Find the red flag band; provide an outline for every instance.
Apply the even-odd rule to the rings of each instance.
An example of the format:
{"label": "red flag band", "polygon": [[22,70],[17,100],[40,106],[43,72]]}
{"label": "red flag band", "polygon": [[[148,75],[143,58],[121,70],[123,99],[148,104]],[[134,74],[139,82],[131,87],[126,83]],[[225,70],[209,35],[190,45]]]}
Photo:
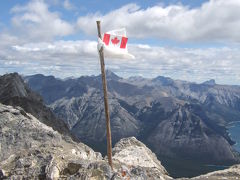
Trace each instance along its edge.
{"label": "red flag band", "polygon": [[128,38],[126,37],[114,35],[106,33],[104,35],[103,42],[104,42],[106,46],[112,46],[118,48],[125,49],[127,44]]}

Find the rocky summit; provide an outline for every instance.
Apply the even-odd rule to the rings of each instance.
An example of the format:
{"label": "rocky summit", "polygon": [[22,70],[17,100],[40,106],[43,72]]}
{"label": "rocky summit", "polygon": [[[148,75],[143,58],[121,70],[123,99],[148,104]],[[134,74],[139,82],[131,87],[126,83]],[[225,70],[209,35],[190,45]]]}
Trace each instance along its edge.
{"label": "rocky summit", "polygon": [[1,152],[0,157],[0,179],[100,179],[162,179],[160,180],[171,179],[167,174],[166,170],[157,159],[155,155],[143,144],[135,138],[131,138],[123,139],[117,144],[113,150],[113,169],[111,169],[107,162],[106,157],[104,160],[100,153],[95,152],[90,148],[82,143],[73,142],[70,137],[60,134],[52,128],[44,124],[36,118],[19,107],[5,106],[7,105],[0,104],[0,148]]}
{"label": "rocky summit", "polygon": [[[56,131],[41,122],[36,118],[19,107],[6,106],[0,103],[0,148],[1,152],[0,157],[0,179],[48,179],[52,180],[61,179],[78,179],[91,180],[95,179],[104,180],[118,180],[122,179],[129,180],[144,180],[148,179],[157,180],[167,180],[171,178],[154,153],[142,143],[133,137],[121,139],[113,149],[113,169],[108,165],[106,156],[104,159],[101,154],[94,151],[83,143],[77,143],[71,140],[71,138]],[[237,165],[225,170],[218,171],[192,178],[194,180],[203,180],[208,179],[212,180],[225,179],[233,180],[240,178],[240,166]],[[189,178],[181,178],[181,180],[186,180]]]}

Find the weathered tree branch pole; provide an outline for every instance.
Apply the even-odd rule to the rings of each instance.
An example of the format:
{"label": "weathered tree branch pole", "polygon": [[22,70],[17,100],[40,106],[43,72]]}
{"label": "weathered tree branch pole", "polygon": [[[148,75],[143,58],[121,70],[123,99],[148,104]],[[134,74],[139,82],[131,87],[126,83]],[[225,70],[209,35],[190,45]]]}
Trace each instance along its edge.
{"label": "weathered tree branch pole", "polygon": [[[102,46],[100,50],[99,49],[99,54],[101,67],[102,81],[104,96],[104,101],[105,111],[106,121],[107,139],[107,152],[109,165],[113,168],[112,161],[112,142],[111,135],[110,118],[108,102],[107,88],[106,77],[105,69],[104,56],[104,51]],[[98,36],[101,40],[102,39],[101,32],[101,23],[100,21],[96,21],[97,24]]]}

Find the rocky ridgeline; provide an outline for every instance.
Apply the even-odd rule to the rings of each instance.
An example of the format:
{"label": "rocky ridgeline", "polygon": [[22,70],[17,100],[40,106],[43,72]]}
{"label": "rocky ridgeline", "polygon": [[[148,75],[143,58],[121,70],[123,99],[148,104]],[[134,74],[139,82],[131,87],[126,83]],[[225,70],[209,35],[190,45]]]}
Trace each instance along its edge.
{"label": "rocky ridgeline", "polygon": [[0,157],[0,179],[64,179],[68,178],[79,179],[170,179],[166,171],[153,153],[143,144],[134,138],[129,138],[123,139],[117,144],[113,150],[113,160],[114,168],[112,171],[109,166],[106,159],[103,159],[100,153],[96,153],[90,148],[82,143],[78,143],[74,142],[67,136],[62,135],[55,131],[50,127],[42,123],[36,118],[19,107],[16,108],[0,104],[0,148],[1,152]]}
{"label": "rocky ridgeline", "polygon": [[[113,162],[114,166],[113,170],[109,167],[106,157],[104,160],[100,153],[95,152],[90,148],[82,143],[73,142],[68,136],[62,135],[55,131],[50,127],[42,123],[36,118],[19,107],[16,108],[0,104],[0,179],[101,179],[144,179],[156,179],[163,180],[172,179],[156,157],[154,153],[134,137],[121,139],[115,146],[113,150]],[[240,165],[224,170],[215,172],[193,178],[191,179],[208,179],[212,180],[223,179],[236,179],[240,177]],[[185,180],[186,178],[181,179]]]}
{"label": "rocky ridgeline", "polygon": [[61,120],[55,117],[55,116],[49,108],[44,105],[42,98],[40,95],[30,89],[24,82],[21,77],[16,73],[12,73],[10,74],[6,74],[2,76],[0,76],[0,103],[7,105],[15,106],[19,106],[23,108],[24,110],[25,111],[31,114],[45,124],[51,127],[61,133],[68,134],[69,134],[68,128],[67,127],[65,123]]}

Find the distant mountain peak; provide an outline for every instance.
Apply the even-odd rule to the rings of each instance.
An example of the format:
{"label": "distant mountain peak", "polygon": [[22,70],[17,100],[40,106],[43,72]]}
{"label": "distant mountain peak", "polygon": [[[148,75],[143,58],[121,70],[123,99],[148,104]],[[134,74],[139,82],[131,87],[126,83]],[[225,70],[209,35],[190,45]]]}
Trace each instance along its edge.
{"label": "distant mountain peak", "polygon": [[[2,76],[0,76],[0,103],[7,105],[15,106],[13,107],[19,106],[24,109],[27,113],[30,113],[37,118],[42,122],[47,125],[52,127],[53,129],[58,131],[62,133],[69,133],[69,132],[65,123],[55,117],[50,108],[46,107],[43,103],[42,97],[37,93],[33,91],[29,88],[27,84],[25,84],[21,76],[17,73],[9,73],[11,74],[6,74]],[[41,75],[36,75],[39,76],[43,76]]]}
{"label": "distant mountain peak", "polygon": [[120,77],[110,70],[108,68],[106,71],[106,77],[107,79],[118,80],[122,78]]}
{"label": "distant mountain peak", "polygon": [[26,97],[28,93],[23,81],[21,77],[18,73],[11,73],[0,76],[0,100],[2,100],[2,101],[10,97],[17,97],[15,96],[22,97]]}
{"label": "distant mountain peak", "polygon": [[159,82],[163,85],[167,85],[165,86],[172,85],[174,82],[174,80],[168,77],[160,76],[158,76],[151,81],[155,82]]}
{"label": "distant mountain peak", "polygon": [[214,79],[210,79],[210,80],[204,82],[201,84],[210,85],[216,85],[216,83]]}

